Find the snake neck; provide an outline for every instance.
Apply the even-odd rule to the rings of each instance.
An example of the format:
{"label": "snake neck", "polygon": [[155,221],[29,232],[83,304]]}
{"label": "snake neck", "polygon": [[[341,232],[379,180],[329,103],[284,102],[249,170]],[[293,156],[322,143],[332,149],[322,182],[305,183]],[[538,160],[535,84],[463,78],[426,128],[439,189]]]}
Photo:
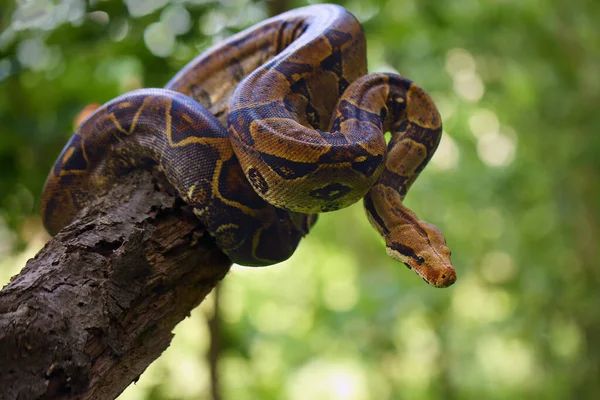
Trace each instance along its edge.
{"label": "snake neck", "polygon": [[367,215],[371,223],[385,240],[387,253],[392,258],[403,263],[410,269],[414,271],[428,283],[436,287],[446,287],[452,285],[456,279],[456,273],[451,263],[450,257],[451,253],[446,244],[446,240],[438,228],[418,218],[416,214],[406,207],[397,191],[392,188],[379,184],[374,186],[364,199],[364,204]]}
{"label": "snake neck", "polygon": [[450,251],[442,234],[436,227],[420,219],[403,204],[403,200],[412,184],[430,160],[438,145],[442,130],[440,116],[432,100],[422,89],[411,82],[397,75],[373,74],[360,79],[350,86],[340,101],[334,123],[341,128],[353,120],[366,121],[375,126],[383,132],[391,131],[392,135],[388,145],[384,168],[376,183],[364,198],[364,204],[369,220],[385,240],[388,255],[394,259],[403,263],[418,274],[428,283],[436,287],[445,287],[453,284],[456,279],[456,274],[450,262]]}

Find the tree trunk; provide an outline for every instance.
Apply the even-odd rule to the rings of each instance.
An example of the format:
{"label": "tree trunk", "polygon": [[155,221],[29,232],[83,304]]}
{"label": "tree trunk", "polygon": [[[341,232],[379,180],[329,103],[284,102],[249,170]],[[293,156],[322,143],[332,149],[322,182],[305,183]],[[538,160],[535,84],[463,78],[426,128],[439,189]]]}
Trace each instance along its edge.
{"label": "tree trunk", "polygon": [[76,221],[53,238],[0,293],[0,399],[113,399],[143,372],[170,344],[173,328],[190,313],[225,275],[231,264],[227,257],[218,250],[199,222],[158,173],[139,171],[127,176],[112,191],[84,210]]}

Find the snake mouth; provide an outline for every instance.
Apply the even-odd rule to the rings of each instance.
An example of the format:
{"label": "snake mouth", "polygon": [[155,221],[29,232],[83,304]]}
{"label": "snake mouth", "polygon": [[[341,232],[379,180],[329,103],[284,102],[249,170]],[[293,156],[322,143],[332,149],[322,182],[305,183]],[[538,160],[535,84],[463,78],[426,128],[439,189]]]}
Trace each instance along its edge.
{"label": "snake mouth", "polygon": [[428,282],[436,287],[443,288],[448,287],[455,283],[457,278],[455,269],[450,265],[446,265],[442,267],[437,279],[434,281]]}
{"label": "snake mouth", "polygon": [[452,285],[457,281],[456,272],[452,265],[430,266],[413,265],[412,267],[408,263],[404,263],[408,268],[413,270],[418,275],[428,284],[437,288],[445,288]]}

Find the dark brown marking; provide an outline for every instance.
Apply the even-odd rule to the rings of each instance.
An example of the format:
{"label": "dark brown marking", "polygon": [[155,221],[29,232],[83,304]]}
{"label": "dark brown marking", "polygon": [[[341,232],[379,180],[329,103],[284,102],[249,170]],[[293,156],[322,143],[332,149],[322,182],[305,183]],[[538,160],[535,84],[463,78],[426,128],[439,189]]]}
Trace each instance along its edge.
{"label": "dark brown marking", "polygon": [[312,100],[311,99],[310,93],[306,84],[306,80],[305,79],[301,79],[296,82],[292,84],[290,88],[293,93],[296,93],[301,95],[308,101]]}
{"label": "dark brown marking", "polygon": [[321,200],[328,200],[326,201],[336,200],[341,198],[352,191],[351,187],[337,183],[332,183],[317,189],[312,190],[309,194],[313,198]]}
{"label": "dark brown marking", "polygon": [[303,21],[298,21],[291,34],[292,40],[297,40],[301,35],[305,33],[309,26]]}
{"label": "dark brown marking", "polygon": [[402,197],[406,196],[408,189],[408,184],[411,183],[409,177],[397,174],[385,168],[377,180],[377,184],[379,184],[388,187],[398,192]]}
{"label": "dark brown marking", "polygon": [[338,93],[344,93],[350,84],[350,82],[343,76],[342,75],[339,79],[338,86]]}
{"label": "dark brown marking", "polygon": [[325,139],[328,144],[332,146],[331,150],[320,157],[320,162],[327,163],[331,163],[343,161],[348,161],[349,154],[352,154],[347,150],[351,145],[348,141],[345,135],[339,131],[326,132],[326,131],[317,130],[318,133]]}
{"label": "dark brown marking", "polygon": [[309,102],[306,106],[306,112],[308,121],[311,126],[311,127],[316,128],[320,126],[320,120],[318,110],[310,103]]}
{"label": "dark brown marking", "polygon": [[351,103],[346,100],[342,100],[337,108],[339,113],[333,123],[333,127],[339,127],[342,122],[349,119],[356,119],[362,122],[367,122],[372,124],[376,126],[380,129],[382,129],[382,120],[379,114],[376,114],[360,108]]}
{"label": "dark brown marking", "polygon": [[[243,204],[252,209],[259,209],[264,207],[264,202],[250,185],[243,172],[236,157],[232,157],[223,163],[218,180],[219,193],[225,199],[230,201],[239,202],[241,198],[245,201]],[[268,190],[268,186],[258,171],[252,171],[248,174],[251,178],[250,181],[256,189],[261,191],[263,194]]]}
{"label": "dark brown marking", "polygon": [[292,118],[292,115],[286,106],[283,100],[277,100],[271,103],[257,106],[249,108],[245,108],[232,111],[229,116],[229,120],[230,128],[234,130],[245,144],[250,145],[254,145],[254,139],[250,130],[252,122],[261,120],[261,115],[269,115],[270,118],[277,118],[288,119]]}
{"label": "dark brown marking", "polygon": [[269,63],[265,65],[265,69],[274,69],[276,70],[286,77],[290,84],[292,84],[299,79],[312,73],[314,69],[313,65],[305,63],[301,63],[290,61],[280,61],[276,60],[275,62]]}
{"label": "dark brown marking", "polygon": [[342,54],[340,50],[336,51],[333,51],[331,55],[321,62],[320,67],[324,70],[332,72],[337,76],[341,77],[343,73],[342,66]]}
{"label": "dark brown marking", "polygon": [[406,257],[408,257],[412,258],[416,260],[417,259],[417,255],[415,254],[414,250],[407,246],[403,245],[399,243],[393,242],[390,247],[392,249],[398,252]]}
{"label": "dark brown marking", "polygon": [[269,189],[268,184],[260,172],[255,168],[250,168],[247,175],[253,187],[262,194],[265,194]]}
{"label": "dark brown marking", "polygon": [[361,161],[356,161],[352,163],[352,168],[357,171],[368,177],[370,177],[378,170],[381,165],[383,161],[383,155],[374,155],[368,154],[365,160]]}
{"label": "dark brown marking", "polygon": [[366,210],[371,217],[377,224],[383,235],[387,235],[390,232],[385,223],[381,217],[377,212],[374,205],[373,201],[370,195],[366,195],[364,199],[363,203]]}
{"label": "dark brown marking", "polygon": [[[78,135],[73,135],[59,156],[58,160],[53,169],[55,175],[59,175],[61,170],[71,171],[76,170],[86,170],[88,166],[83,154],[82,145],[83,139]],[[70,149],[73,149],[71,156],[67,159],[65,163],[61,163],[65,155]]]}
{"label": "dark brown marking", "polygon": [[315,171],[319,168],[319,164],[315,163],[307,163],[294,161],[281,157],[265,153],[260,153],[261,157],[268,166],[281,177],[287,180],[291,180],[303,177]]}
{"label": "dark brown marking", "polygon": [[352,42],[352,37],[349,33],[334,29],[330,29],[323,33],[324,35],[330,43],[334,50],[339,48],[347,44]]}

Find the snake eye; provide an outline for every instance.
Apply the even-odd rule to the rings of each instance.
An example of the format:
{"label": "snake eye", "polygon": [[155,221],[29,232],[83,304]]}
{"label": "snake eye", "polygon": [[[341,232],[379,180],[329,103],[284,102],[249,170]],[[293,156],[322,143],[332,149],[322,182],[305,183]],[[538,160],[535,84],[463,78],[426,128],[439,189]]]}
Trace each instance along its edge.
{"label": "snake eye", "polygon": [[423,257],[419,256],[417,256],[416,259],[418,264],[421,265],[425,262],[425,259]]}

